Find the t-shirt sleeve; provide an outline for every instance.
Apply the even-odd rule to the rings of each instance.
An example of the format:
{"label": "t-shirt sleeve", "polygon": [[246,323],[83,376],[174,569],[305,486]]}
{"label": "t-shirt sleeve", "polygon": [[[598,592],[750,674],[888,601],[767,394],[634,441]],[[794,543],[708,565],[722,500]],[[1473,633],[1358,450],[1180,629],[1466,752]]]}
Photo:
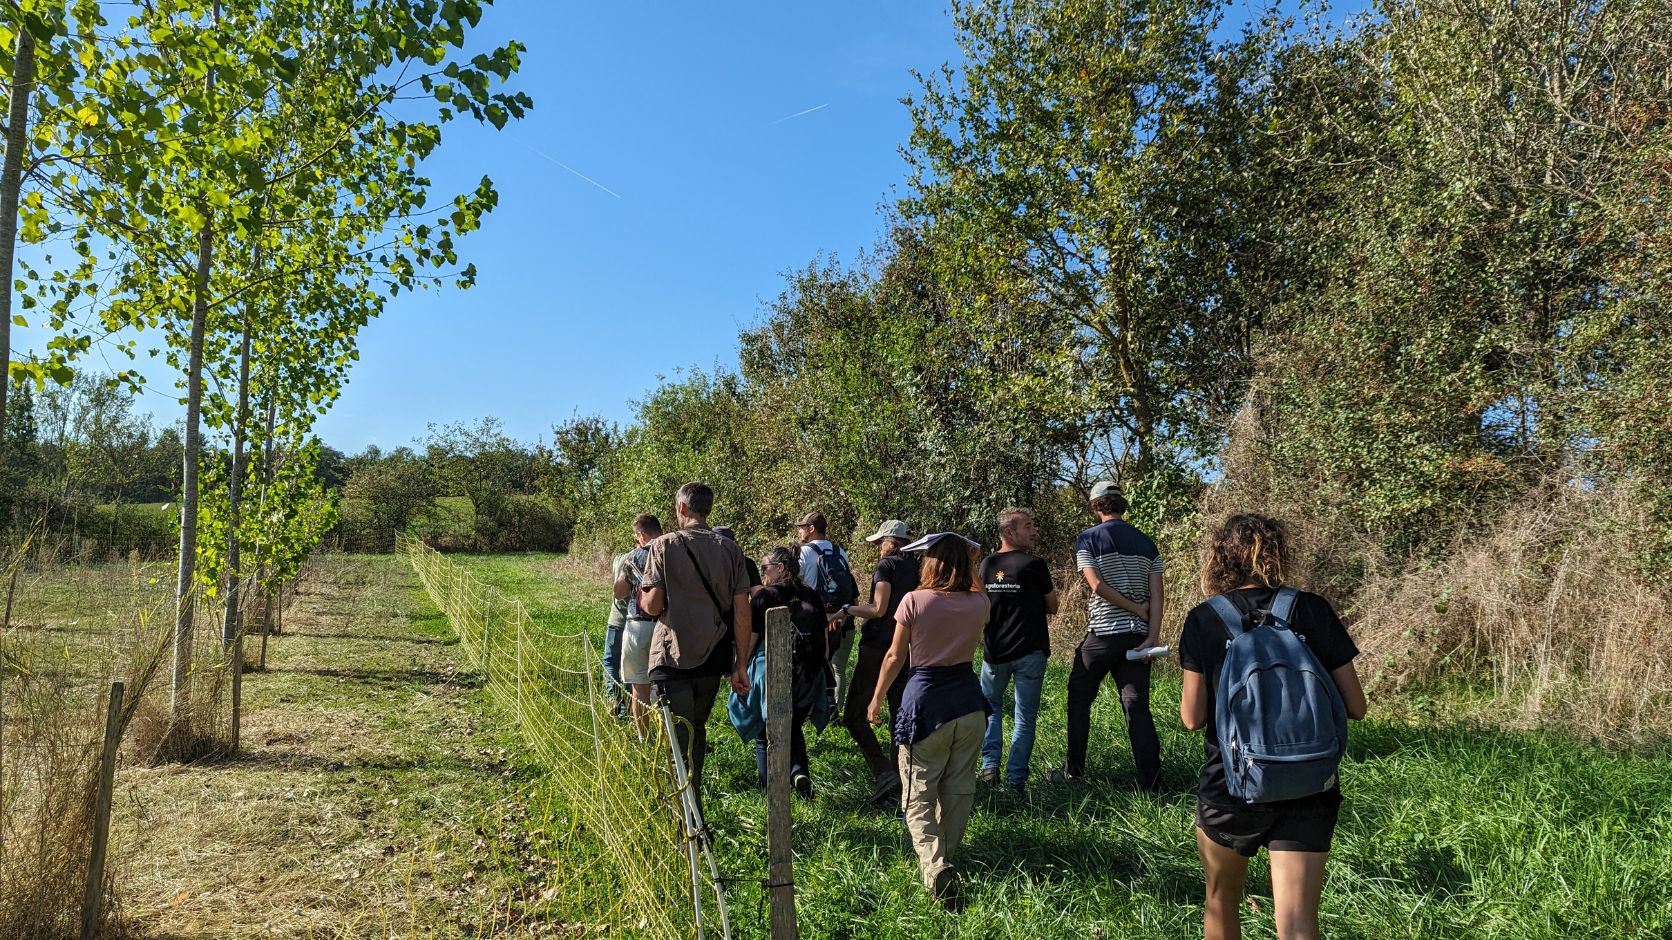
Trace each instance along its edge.
{"label": "t-shirt sleeve", "polygon": [[1075,553],[1076,570],[1096,566],[1096,561],[1088,535],[1083,533],[1076,538]]}
{"label": "t-shirt sleeve", "polygon": [[1330,604],[1320,596],[1308,593],[1300,596],[1300,603],[1304,605],[1305,616],[1304,621],[1308,643],[1326,670],[1333,671],[1353,661],[1358,656],[1359,651],[1346,628]]}
{"label": "t-shirt sleeve", "polygon": [[1047,594],[1055,589],[1053,578],[1048,563],[1042,558],[1036,558],[1028,567],[1038,591],[1042,594]]}
{"label": "t-shirt sleeve", "polygon": [[893,618],[897,624],[910,629],[916,618],[917,610],[916,592],[909,592],[900,601]]}
{"label": "t-shirt sleeve", "polygon": [[873,588],[878,584],[886,583],[892,585],[897,571],[896,561],[892,556],[880,559],[874,571],[872,580]]}
{"label": "t-shirt sleeve", "polygon": [[664,570],[666,541],[661,538],[648,545],[640,586],[645,589],[649,589],[663,586],[665,574]]}
{"label": "t-shirt sleeve", "polygon": [[1164,567],[1163,560],[1158,553],[1151,561],[1149,570],[1151,574],[1159,574],[1163,573]]}
{"label": "t-shirt sleeve", "polygon": [[801,549],[800,560],[801,573],[803,582],[811,586],[815,585],[819,581],[818,570],[818,560],[817,551],[810,545],[803,545]]}
{"label": "t-shirt sleeve", "polygon": [[1180,666],[1184,670],[1197,673],[1207,673],[1207,667],[1203,647],[1203,620],[1206,613],[1206,605],[1197,605],[1186,617],[1181,630],[1178,646]]}

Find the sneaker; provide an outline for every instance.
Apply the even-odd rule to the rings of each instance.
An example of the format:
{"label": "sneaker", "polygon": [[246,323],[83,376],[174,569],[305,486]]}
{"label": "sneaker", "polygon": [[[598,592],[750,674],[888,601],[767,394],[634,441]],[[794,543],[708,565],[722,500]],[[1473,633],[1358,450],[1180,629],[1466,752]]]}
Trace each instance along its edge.
{"label": "sneaker", "polygon": [[981,768],[978,775],[978,779],[980,783],[992,786],[997,785],[1000,779],[999,770],[997,766],[987,766]]}
{"label": "sneaker", "polygon": [[797,773],[792,778],[792,787],[797,795],[804,799],[811,799],[813,795],[813,788],[811,779],[809,775],[805,773]]}

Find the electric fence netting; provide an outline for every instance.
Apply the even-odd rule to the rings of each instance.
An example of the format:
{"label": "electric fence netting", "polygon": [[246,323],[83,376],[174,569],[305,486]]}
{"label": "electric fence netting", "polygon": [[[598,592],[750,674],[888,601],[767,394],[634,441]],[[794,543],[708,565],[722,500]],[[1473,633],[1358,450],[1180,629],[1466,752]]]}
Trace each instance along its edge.
{"label": "electric fence netting", "polygon": [[461,566],[417,539],[404,539],[400,547],[415,568],[429,596],[449,620],[491,697],[514,714],[519,730],[574,831],[557,838],[555,866],[563,871],[577,908],[581,893],[608,900],[607,910],[563,910],[564,898],[555,898],[551,914],[563,919],[609,917],[614,931],[657,938],[704,935],[729,936],[722,886],[704,838],[695,837],[686,812],[688,792],[676,783],[664,721],[643,724],[617,718],[601,687],[600,652],[587,632],[557,634],[530,618],[524,605],[486,585]]}

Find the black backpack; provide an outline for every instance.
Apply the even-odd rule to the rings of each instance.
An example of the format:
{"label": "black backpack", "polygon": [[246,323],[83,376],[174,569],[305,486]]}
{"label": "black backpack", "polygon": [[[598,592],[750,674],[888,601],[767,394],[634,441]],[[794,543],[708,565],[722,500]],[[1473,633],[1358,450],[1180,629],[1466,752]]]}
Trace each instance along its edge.
{"label": "black backpack", "polygon": [[833,610],[855,601],[858,596],[857,585],[844,553],[833,545],[828,551],[810,543],[819,560],[819,576],[815,584],[810,585],[819,594],[828,610]]}
{"label": "black backpack", "polygon": [[824,613],[815,603],[791,607],[791,625],[794,633],[793,674],[797,683],[822,680],[828,671],[828,658],[826,640],[826,621]]}

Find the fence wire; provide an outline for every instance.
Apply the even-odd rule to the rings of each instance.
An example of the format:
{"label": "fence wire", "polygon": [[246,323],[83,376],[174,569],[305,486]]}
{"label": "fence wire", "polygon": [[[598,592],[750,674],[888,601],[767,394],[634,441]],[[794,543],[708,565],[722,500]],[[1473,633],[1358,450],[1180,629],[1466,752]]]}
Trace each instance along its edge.
{"label": "fence wire", "polygon": [[554,864],[569,873],[585,871],[585,880],[568,879],[594,896],[609,898],[609,911],[552,910],[550,914],[564,920],[579,916],[611,918],[613,929],[627,934],[661,938],[697,935],[685,845],[668,757],[668,743],[658,720],[641,725],[616,718],[601,689],[600,655],[589,633],[556,634],[530,618],[524,605],[484,584],[458,564],[418,540],[403,540],[400,549],[410,560],[432,600],[447,617],[490,694],[514,713],[522,737],[567,807],[568,817],[605,851],[565,853],[561,843]]}

